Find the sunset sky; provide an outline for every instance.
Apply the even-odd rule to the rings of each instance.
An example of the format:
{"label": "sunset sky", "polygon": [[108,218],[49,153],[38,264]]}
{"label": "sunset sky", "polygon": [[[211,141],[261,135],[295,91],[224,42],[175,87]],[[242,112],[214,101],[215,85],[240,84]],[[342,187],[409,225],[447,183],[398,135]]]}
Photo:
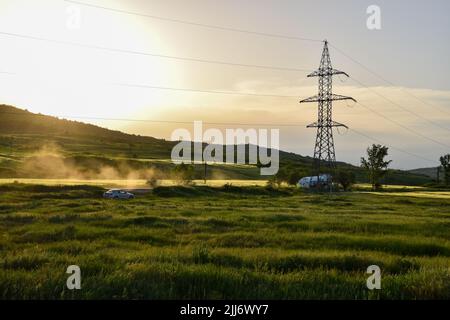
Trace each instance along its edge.
{"label": "sunset sky", "polygon": [[[79,0],[83,3],[142,14],[141,16],[58,0],[0,0],[0,104],[10,104],[31,111],[83,121],[126,132],[169,139],[172,131],[181,126],[190,129],[193,124],[182,124],[128,121],[134,119],[259,124],[298,124],[298,127],[280,127],[280,149],[306,155],[313,154],[315,130],[304,127],[317,119],[317,104],[298,104],[299,100],[317,94],[317,78],[306,78],[307,73],[318,68],[323,42],[298,39],[330,40],[330,51],[333,67],[347,72],[351,78],[334,77],[334,93],[351,96],[375,111],[378,115],[358,104],[339,102],[334,103],[334,120],[346,124],[357,131],[334,131],[337,160],[358,164],[368,145],[375,142],[370,136],[404,151],[390,149],[392,167],[406,169],[435,166],[439,156],[450,152],[450,38],[449,0],[402,1],[357,0],[353,1],[199,0]],[[366,27],[367,7],[373,3],[381,8],[381,30],[370,30]],[[145,86],[206,91],[229,91],[256,94],[240,95],[149,88]],[[157,57],[148,54],[231,63],[233,65]],[[256,65],[299,70],[284,70],[243,66]],[[79,26],[70,23],[79,10]],[[272,37],[260,33],[280,34],[288,37]],[[228,29],[253,31],[260,34],[237,32]],[[382,76],[384,81],[371,74],[367,68]],[[222,130],[232,125],[215,126]],[[221,26],[225,28],[211,28],[204,25]],[[195,24],[180,23],[186,20]]]}

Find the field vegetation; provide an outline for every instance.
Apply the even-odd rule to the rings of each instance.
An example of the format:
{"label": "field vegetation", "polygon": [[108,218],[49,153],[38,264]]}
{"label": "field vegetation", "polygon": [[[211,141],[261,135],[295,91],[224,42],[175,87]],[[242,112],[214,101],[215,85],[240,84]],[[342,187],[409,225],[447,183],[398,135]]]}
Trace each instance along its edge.
{"label": "field vegetation", "polygon": [[[365,169],[338,162],[338,181],[352,192],[318,193],[302,191],[293,187],[301,177],[311,174],[312,159],[280,150],[280,172],[272,178],[262,177],[258,165],[208,164],[206,184],[203,163],[175,168],[170,159],[170,152],[175,142],[114,131],[83,123],[37,114],[0,104],[0,299],[333,299],[450,299],[450,198],[448,189],[433,182],[432,167],[413,172],[389,169],[378,183],[387,185],[373,193]],[[108,200],[101,197],[106,188],[135,188],[136,198],[131,200]],[[382,269],[382,290],[369,291],[366,286],[367,267],[374,264]],[[67,268],[71,265],[81,266],[82,289],[71,291],[66,288]]]}
{"label": "field vegetation", "polygon": [[[422,192],[416,189],[393,193],[388,189],[379,193],[361,191],[336,193],[332,195],[305,193],[293,188],[254,186],[239,187],[228,184],[222,186],[158,187],[129,201],[101,199],[103,188],[95,186],[75,186],[29,185],[17,183],[0,185],[0,299],[101,299],[110,298],[141,299],[411,299],[450,299],[450,197],[408,196]],[[366,268],[374,263],[382,269],[382,290],[369,291],[366,286]],[[66,288],[66,267],[79,264],[82,274],[82,289],[71,291]]]}

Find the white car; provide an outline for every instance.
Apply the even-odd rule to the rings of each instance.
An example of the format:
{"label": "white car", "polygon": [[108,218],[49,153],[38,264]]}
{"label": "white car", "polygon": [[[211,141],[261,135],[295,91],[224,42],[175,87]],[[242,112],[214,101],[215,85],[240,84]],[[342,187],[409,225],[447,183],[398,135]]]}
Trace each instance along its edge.
{"label": "white car", "polygon": [[112,189],[105,192],[104,192],[103,196],[104,198],[115,199],[132,199],[135,197],[134,194],[131,193],[120,189]]}

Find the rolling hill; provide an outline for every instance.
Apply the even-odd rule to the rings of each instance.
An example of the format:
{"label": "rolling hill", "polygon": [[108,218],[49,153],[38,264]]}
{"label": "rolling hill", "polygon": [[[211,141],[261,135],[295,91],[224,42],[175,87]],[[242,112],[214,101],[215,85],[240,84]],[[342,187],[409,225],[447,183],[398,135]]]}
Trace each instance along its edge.
{"label": "rolling hill", "polygon": [[[124,133],[81,122],[68,120],[31,112],[7,105],[0,105],[0,178],[103,178],[103,179],[164,177],[170,173],[173,166],[170,161],[170,154],[175,142],[150,137]],[[208,179],[268,179],[259,175],[259,167],[252,165],[217,165],[209,165]],[[394,184],[420,185],[431,181],[430,176],[399,170],[391,170],[384,182]],[[312,158],[280,151],[280,162],[282,167],[288,164],[305,172],[311,169]],[[366,178],[361,168],[340,162],[337,166],[354,171],[359,182],[365,182]],[[203,178],[203,165],[195,165],[197,178]]]}
{"label": "rolling hill", "polygon": [[[409,170],[407,171],[414,174],[419,174],[427,176],[431,178],[436,179],[437,175],[437,167],[430,167],[426,168],[421,168]],[[443,174],[442,172],[441,170],[441,174]],[[442,180],[442,177],[441,178]]]}

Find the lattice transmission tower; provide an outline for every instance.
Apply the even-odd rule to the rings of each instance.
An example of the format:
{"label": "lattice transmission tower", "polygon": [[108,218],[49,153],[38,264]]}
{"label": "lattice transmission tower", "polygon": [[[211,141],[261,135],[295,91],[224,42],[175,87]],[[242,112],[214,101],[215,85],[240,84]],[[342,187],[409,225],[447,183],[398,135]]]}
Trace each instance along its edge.
{"label": "lattice transmission tower", "polygon": [[333,127],[342,127],[349,128],[345,125],[332,120],[332,101],[345,100],[357,101],[351,97],[333,94],[332,91],[332,76],[341,74],[349,77],[347,73],[332,68],[328,47],[328,43],[325,39],[319,69],[311,73],[306,77],[318,77],[318,86],[319,90],[317,95],[300,101],[300,103],[314,102],[318,102],[318,121],[307,126],[307,128],[317,128],[317,133],[314,151],[314,156],[313,169],[318,176],[321,174],[322,166],[327,168],[329,174],[333,174],[336,165],[335,162],[336,160],[333,136]]}

